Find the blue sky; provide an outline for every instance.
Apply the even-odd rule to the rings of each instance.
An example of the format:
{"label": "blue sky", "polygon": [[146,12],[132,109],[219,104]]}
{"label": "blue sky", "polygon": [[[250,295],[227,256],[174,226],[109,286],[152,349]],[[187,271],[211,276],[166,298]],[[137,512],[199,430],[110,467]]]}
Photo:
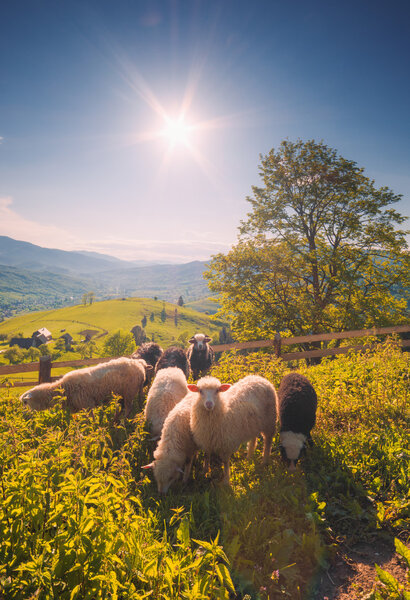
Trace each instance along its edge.
{"label": "blue sky", "polygon": [[[259,182],[258,170],[259,156],[286,139],[322,139],[346,158],[356,161],[379,186],[387,186],[404,197],[397,207],[403,214],[410,215],[410,121],[409,108],[410,6],[407,1],[380,2],[376,1],[226,1],[52,0],[2,0],[0,10],[0,234],[51,247],[94,250],[129,259],[147,259],[186,262],[228,250],[237,237],[237,227],[249,208],[245,198]],[[177,119],[183,106],[187,124],[198,126],[188,133],[189,147],[158,134],[167,127],[164,118]]]}

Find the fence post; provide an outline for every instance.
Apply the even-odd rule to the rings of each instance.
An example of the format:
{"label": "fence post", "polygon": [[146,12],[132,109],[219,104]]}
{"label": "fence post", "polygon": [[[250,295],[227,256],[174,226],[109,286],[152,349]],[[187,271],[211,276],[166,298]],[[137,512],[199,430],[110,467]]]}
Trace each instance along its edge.
{"label": "fence post", "polygon": [[281,337],[279,332],[277,332],[274,337],[273,343],[274,347],[275,356],[278,358],[280,358],[281,354]]}
{"label": "fence post", "polygon": [[41,356],[39,360],[39,383],[51,382],[51,367],[52,365],[51,360],[51,356],[47,355],[48,356]]}

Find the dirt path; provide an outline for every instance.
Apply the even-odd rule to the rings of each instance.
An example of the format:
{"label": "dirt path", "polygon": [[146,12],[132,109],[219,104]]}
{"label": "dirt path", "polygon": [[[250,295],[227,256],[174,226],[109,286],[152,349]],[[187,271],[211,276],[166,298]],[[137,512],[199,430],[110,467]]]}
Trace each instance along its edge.
{"label": "dirt path", "polygon": [[330,568],[321,575],[318,586],[311,600],[356,600],[363,599],[373,588],[376,578],[375,563],[390,573],[403,585],[406,581],[406,569],[395,552],[394,546],[377,540],[374,544],[361,543],[352,548],[345,548],[338,554]]}

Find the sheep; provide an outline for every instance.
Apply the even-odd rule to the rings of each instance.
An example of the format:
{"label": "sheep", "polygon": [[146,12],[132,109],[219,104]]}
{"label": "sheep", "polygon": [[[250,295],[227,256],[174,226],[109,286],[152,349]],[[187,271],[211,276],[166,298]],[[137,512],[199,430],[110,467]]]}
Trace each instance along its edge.
{"label": "sheep", "polygon": [[153,342],[149,342],[147,343],[143,343],[131,356],[131,358],[136,359],[142,359],[146,361],[146,363],[152,366],[152,370],[147,373],[147,379],[146,384],[150,383],[154,375],[154,370],[157,363],[159,359],[163,353],[163,349],[157,344]]}
{"label": "sheep", "polygon": [[311,430],[315,424],[316,419],[317,397],[315,390],[309,380],[304,376],[298,373],[289,373],[283,377],[278,390],[278,407],[280,427],[280,448],[283,460],[286,460],[291,471],[295,470],[296,464],[302,452],[306,446],[306,441],[312,446]]}
{"label": "sheep", "polygon": [[190,369],[189,362],[186,355],[185,351],[181,348],[176,346],[171,346],[165,350],[163,354],[158,361],[155,368],[155,374],[157,374],[159,370],[170,367],[177,367],[181,369],[185,375],[188,380],[190,373]]}
{"label": "sheep", "polygon": [[34,410],[44,410],[52,406],[54,398],[61,387],[66,400],[66,407],[72,412],[76,412],[82,409],[93,408],[102,404],[110,397],[111,393],[117,394],[123,398],[125,416],[129,416],[136,395],[141,403],[142,391],[146,374],[152,367],[143,360],[138,360],[122,357],[95,366],[71,371],[55,382],[41,384],[23,393],[20,398],[23,404]]}
{"label": "sheep", "polygon": [[277,401],[275,389],[269,381],[262,377],[250,375],[244,378],[233,385],[220,383],[218,379],[208,376],[200,379],[197,384],[189,384],[187,388],[196,393],[192,403],[190,424],[193,437],[197,446],[208,454],[215,453],[222,459],[224,467],[224,483],[229,485],[230,475],[230,469],[229,465],[230,457],[239,447],[243,442],[248,442],[248,459],[252,456],[255,448],[257,435],[261,432],[264,438],[263,463],[266,464],[269,458],[273,437],[276,427]]}
{"label": "sheep", "polygon": [[169,367],[164,369],[159,370],[148,393],[147,400],[144,413],[146,421],[150,424],[150,428],[154,439],[159,439],[164,422],[168,414],[179,401],[188,393],[187,382],[184,373],[178,367]]}
{"label": "sheep", "polygon": [[189,340],[190,346],[187,351],[187,355],[193,375],[193,379],[198,379],[199,375],[203,376],[208,372],[214,361],[214,351],[208,344],[213,340],[208,335],[197,333]]}
{"label": "sheep", "polygon": [[183,473],[183,483],[187,482],[191,469],[193,460],[198,449],[193,439],[190,427],[191,409],[192,400],[195,395],[188,393],[170,412],[166,418],[163,426],[162,433],[158,446],[154,452],[154,460],[149,464],[143,466],[142,469],[153,469],[159,492],[165,494],[168,490],[171,484]]}

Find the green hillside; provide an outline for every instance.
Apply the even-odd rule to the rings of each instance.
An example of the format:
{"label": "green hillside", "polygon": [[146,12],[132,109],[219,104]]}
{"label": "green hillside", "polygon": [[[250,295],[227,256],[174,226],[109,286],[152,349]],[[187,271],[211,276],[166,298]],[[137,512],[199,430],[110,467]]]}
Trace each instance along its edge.
{"label": "green hillside", "polygon": [[[147,316],[146,335],[150,340],[154,336],[155,341],[165,346],[169,346],[185,333],[190,336],[199,331],[215,335],[223,325],[219,322],[213,321],[209,316],[184,307],[179,307],[173,304],[151,299],[141,298],[128,298],[95,302],[91,305],[76,305],[55,310],[41,311],[18,316],[5,321],[0,324],[0,334],[15,335],[21,332],[24,337],[30,337],[33,332],[42,327],[49,329],[55,339],[59,337],[62,329],[71,334],[76,342],[85,337],[80,333],[88,328],[99,332],[96,336],[97,344],[102,344],[106,335],[112,333],[121,328],[129,331],[134,325],[141,325],[141,318]],[[160,316],[164,305],[166,312],[166,319],[163,323]],[[178,322],[175,326],[174,317],[177,308]],[[154,321],[149,319],[154,313]]]}

